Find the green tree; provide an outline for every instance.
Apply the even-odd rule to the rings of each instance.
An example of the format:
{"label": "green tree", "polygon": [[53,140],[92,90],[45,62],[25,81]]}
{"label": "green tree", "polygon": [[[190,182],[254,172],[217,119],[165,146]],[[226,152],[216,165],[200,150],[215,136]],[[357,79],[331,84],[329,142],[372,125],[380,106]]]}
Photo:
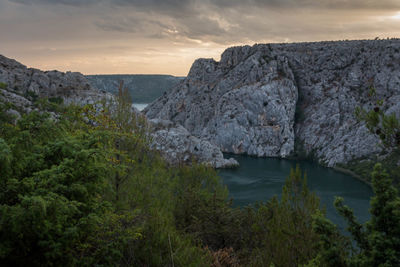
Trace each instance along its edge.
{"label": "green tree", "polygon": [[324,220],[317,216],[314,219],[314,228],[321,237],[322,242],[319,243],[320,253],[309,265],[317,262],[324,266],[400,266],[400,198],[397,190],[392,184],[391,180],[386,172],[380,164],[376,164],[372,177],[372,184],[374,192],[374,196],[371,200],[371,219],[364,224],[360,224],[356,219],[351,209],[343,203],[343,198],[336,198],[335,203],[335,207],[346,220],[348,224],[348,230],[356,245],[353,246],[342,236],[338,232],[335,226],[329,220]]}
{"label": "green tree", "polygon": [[[371,200],[371,219],[364,224],[360,224],[356,219],[353,212],[348,206],[344,205],[344,199],[340,197],[336,198],[334,204],[339,213],[344,217],[348,224],[348,231],[357,246],[353,246],[344,237],[339,234],[335,226],[328,220],[323,220],[320,216],[315,216],[313,224],[315,231],[321,236],[321,242],[318,244],[321,251],[315,259],[310,262],[309,266],[319,265],[328,266],[400,266],[400,198],[397,190],[393,185],[393,181],[380,163],[376,163],[372,173],[372,186],[374,194]],[[395,155],[400,147],[400,124],[398,119],[395,114],[386,114],[383,109],[384,102],[378,99],[374,108],[369,111],[361,108],[357,108],[355,113],[357,118],[361,121],[365,123],[370,132],[377,135],[380,139],[385,149]],[[384,164],[390,167],[391,176],[398,176],[399,168],[391,164]],[[374,88],[370,88],[369,97],[376,97],[376,93]]]}
{"label": "green tree", "polygon": [[375,89],[372,86],[370,89],[369,96],[375,100],[375,106],[372,110],[368,110],[358,107],[356,108],[355,113],[356,116],[359,120],[364,122],[370,132],[377,135],[380,139],[385,147],[391,149],[400,148],[400,124],[398,119],[395,113],[388,114],[383,110],[384,105],[384,101],[377,98]]}
{"label": "green tree", "polygon": [[372,184],[374,192],[374,196],[371,200],[371,220],[364,225],[357,222],[351,209],[344,205],[342,198],[336,198],[335,205],[339,212],[347,221],[349,226],[348,229],[359,248],[359,250],[350,261],[357,266],[400,266],[400,198],[397,190],[392,184],[391,180],[386,172],[379,163],[377,164],[372,175]]}
{"label": "green tree", "polygon": [[334,224],[321,213],[317,212],[313,217],[312,229],[319,237],[319,241],[313,245],[318,252],[317,256],[309,262],[306,266],[316,266],[337,267],[348,266],[348,260],[351,250],[350,242],[349,239],[341,235],[337,228],[338,227]]}
{"label": "green tree", "polygon": [[252,266],[298,266],[307,262],[316,256],[317,252],[313,244],[319,241],[318,235],[312,229],[312,217],[319,212],[319,198],[313,193],[309,192],[307,187],[306,176],[303,176],[298,165],[295,170],[292,169],[283,189],[280,202],[276,196],[270,200],[265,204],[260,204],[256,206],[256,210],[251,208],[247,209],[247,216],[243,223],[250,225],[249,233],[247,233],[244,242],[244,249],[243,253],[250,253],[244,257],[249,260],[248,264]]}

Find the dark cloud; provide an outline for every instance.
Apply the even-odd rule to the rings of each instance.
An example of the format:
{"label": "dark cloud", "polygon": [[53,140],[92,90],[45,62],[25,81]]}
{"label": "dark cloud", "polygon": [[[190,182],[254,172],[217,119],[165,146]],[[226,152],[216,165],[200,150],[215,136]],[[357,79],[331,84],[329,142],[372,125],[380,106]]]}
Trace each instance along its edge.
{"label": "dark cloud", "polygon": [[8,1],[26,5],[35,5],[39,4],[52,5],[58,5],[77,6],[87,6],[95,4],[98,4],[105,1],[101,0],[8,0]]}
{"label": "dark cloud", "polygon": [[314,8],[355,9],[387,9],[400,8],[400,1],[396,0],[383,0],[379,1],[373,0],[8,0],[17,3],[30,5],[37,4],[60,5],[81,6],[96,5],[106,3],[111,6],[115,5],[122,6],[130,6],[145,10],[186,10],[195,9],[200,6],[204,6],[224,8],[252,7],[265,8],[283,8],[287,9],[302,8]]}
{"label": "dark cloud", "polygon": [[[122,64],[126,71],[133,64],[140,69],[139,61],[145,62],[148,67],[147,71],[151,70],[151,59],[157,58],[154,68],[158,68],[162,65],[166,74],[173,65],[176,69],[188,69],[192,61],[198,57],[217,57],[226,46],[256,43],[328,40],[385,37],[398,37],[400,33],[400,0],[228,0],[0,0],[0,32],[2,36],[0,53],[22,55],[26,58],[35,58],[36,62],[47,55],[48,60],[59,60],[65,57],[65,65],[72,70],[75,63],[78,71],[83,65],[87,71],[92,67],[97,69],[104,62],[101,72],[109,66],[118,67]],[[186,74],[182,70],[178,72],[169,72],[181,75]],[[110,47],[121,47],[121,49],[110,49]],[[141,71],[131,71],[137,73]]]}
{"label": "dark cloud", "polygon": [[147,31],[152,28],[156,28],[156,26],[165,27],[160,23],[156,21],[148,20],[144,18],[134,17],[131,16],[127,17],[120,17],[116,18],[108,16],[109,17],[102,18],[98,21],[93,23],[100,29],[106,31],[112,31],[126,33],[138,33],[142,32]]}
{"label": "dark cloud", "polygon": [[324,8],[345,9],[349,8],[360,9],[385,9],[400,8],[400,1],[396,0],[384,0],[380,1],[372,0],[209,0],[214,6],[234,8],[246,6],[248,7],[271,8],[283,8],[287,9],[302,8]]}

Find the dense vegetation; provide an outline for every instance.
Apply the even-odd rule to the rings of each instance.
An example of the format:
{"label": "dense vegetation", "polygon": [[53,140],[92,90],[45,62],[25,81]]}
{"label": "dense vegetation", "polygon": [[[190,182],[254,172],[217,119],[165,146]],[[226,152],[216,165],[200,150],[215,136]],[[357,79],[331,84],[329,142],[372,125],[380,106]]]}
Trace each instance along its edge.
{"label": "dense vegetation", "polygon": [[170,166],[154,151],[150,150],[146,121],[132,113],[126,91],[120,90],[117,105],[104,104],[100,106],[65,107],[58,101],[39,100],[37,104],[46,112],[32,112],[17,120],[7,113],[7,104],[0,107],[0,265],[17,266],[27,264],[35,266],[116,266],[338,266],[398,266],[400,258],[400,201],[396,190],[380,165],[376,166],[372,179],[375,195],[371,203],[371,220],[363,226],[357,223],[350,209],[345,206],[340,198],[336,202],[337,209],[349,221],[349,229],[354,241],[341,235],[334,224],[325,218],[317,197],[307,189],[306,178],[299,168],[292,170],[284,186],[281,199],[275,197],[263,203],[240,209],[232,208],[227,192],[214,170],[202,165],[182,166]]}

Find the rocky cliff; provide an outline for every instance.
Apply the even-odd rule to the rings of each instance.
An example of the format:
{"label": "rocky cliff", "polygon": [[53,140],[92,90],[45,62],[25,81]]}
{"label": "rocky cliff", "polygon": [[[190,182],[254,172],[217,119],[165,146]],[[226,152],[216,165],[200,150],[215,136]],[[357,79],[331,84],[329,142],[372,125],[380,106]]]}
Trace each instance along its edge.
{"label": "rocky cliff", "polygon": [[374,103],[368,93],[371,87],[375,88],[379,99],[384,100],[386,111],[400,113],[400,39],[389,40],[323,42],[284,44],[262,44],[229,48],[221,56],[219,63],[211,59],[200,59],[195,61],[187,78],[169,93],[161,97],[146,108],[144,112],[150,118],[166,119],[181,124],[194,136],[208,140],[219,147],[225,152],[240,153],[259,156],[288,157],[298,147],[312,155],[322,163],[331,166],[380,152],[379,140],[373,135],[369,133],[364,125],[356,120],[354,113],[356,107],[372,108]]}
{"label": "rocky cliff", "polygon": [[0,101],[13,103],[18,109],[30,112],[34,107],[33,102],[37,99],[42,97],[51,98],[58,98],[63,100],[67,104],[73,103],[82,104],[95,103],[108,95],[94,88],[93,88],[82,74],[75,72],[69,72],[65,73],[57,71],[43,71],[33,68],[29,68],[14,60],[0,55]]}
{"label": "rocky cliff", "polygon": [[[0,103],[10,103],[14,105],[7,111],[15,116],[17,120],[22,115],[19,113],[30,112],[38,109],[34,102],[40,98],[47,98],[50,100],[61,101],[66,104],[74,103],[79,105],[94,104],[104,99],[112,100],[113,98],[111,94],[99,90],[91,86],[85,76],[79,73],[74,72],[42,71],[37,69],[29,68],[13,60],[0,55]],[[190,163],[193,159],[217,168],[225,167],[229,167],[237,165],[237,161],[224,159],[223,155],[220,149],[206,140],[192,136],[181,126],[171,122],[166,121],[162,122],[150,121],[151,129],[152,142],[151,146],[155,149],[160,150],[165,159],[173,164],[180,163]],[[132,107],[132,108],[137,117],[139,112]]]}

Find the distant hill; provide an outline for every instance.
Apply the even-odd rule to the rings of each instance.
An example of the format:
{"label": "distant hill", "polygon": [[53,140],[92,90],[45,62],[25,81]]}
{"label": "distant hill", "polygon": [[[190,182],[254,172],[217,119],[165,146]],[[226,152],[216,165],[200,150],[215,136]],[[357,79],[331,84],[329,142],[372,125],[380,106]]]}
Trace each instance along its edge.
{"label": "distant hill", "polygon": [[92,86],[100,90],[103,90],[114,94],[117,93],[120,80],[124,81],[124,86],[127,87],[132,97],[133,103],[148,103],[152,102],[162,95],[162,94],[170,89],[184,79],[184,77],[177,77],[169,75],[86,75],[87,78]]}

